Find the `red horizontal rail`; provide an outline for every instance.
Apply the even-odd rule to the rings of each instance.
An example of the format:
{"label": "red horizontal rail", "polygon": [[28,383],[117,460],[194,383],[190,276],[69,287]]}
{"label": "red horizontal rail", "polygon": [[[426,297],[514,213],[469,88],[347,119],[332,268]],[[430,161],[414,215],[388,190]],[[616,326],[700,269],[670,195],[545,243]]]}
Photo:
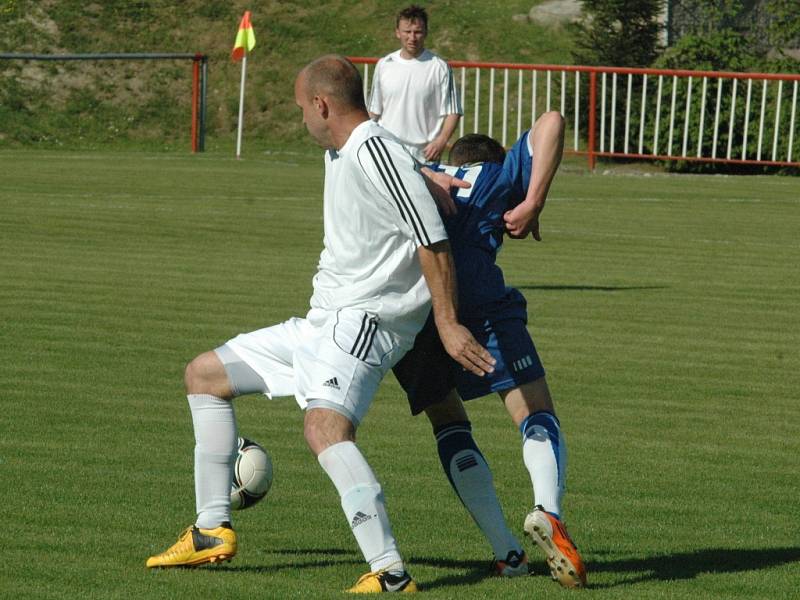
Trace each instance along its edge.
{"label": "red horizontal rail", "polygon": [[657,160],[672,161],[681,161],[735,164],[747,164],[767,166],[776,166],[797,167],[798,163],[794,162],[747,159],[734,159],[687,156],[655,154],[643,154],[612,152],[604,152],[596,151],[592,152],[577,150],[569,150],[565,149],[563,153],[572,155],[585,156],[593,155],[594,157],[625,158]]}
{"label": "red horizontal rail", "polygon": [[[586,73],[588,77],[588,118],[587,147],[586,151],[575,150],[571,151],[565,149],[565,153],[588,156],[589,168],[593,170],[596,158],[620,158],[673,161],[705,162],[709,163],[798,167],[800,162],[744,158],[740,159],[702,156],[682,156],[671,154],[642,154],[623,152],[597,151],[597,128],[598,74],[637,75],[661,76],[687,78],[718,78],[724,80],[748,80],[763,81],[766,90],[767,81],[794,82],[796,97],[797,85],[800,80],[800,74],[752,73],[739,72],[610,67],[574,66],[466,61],[448,61],[451,67],[459,67],[483,69],[502,69],[550,73],[555,72]],[[367,65],[377,63],[379,59],[370,57],[350,57],[351,62]],[[794,123],[794,112],[792,112],[792,123]],[[762,105],[762,122],[764,117]],[[759,137],[759,148],[762,143]]]}
{"label": "red horizontal rail", "polygon": [[[720,77],[734,79],[779,80],[790,81],[800,81],[800,74],[749,73],[718,71],[676,70],[664,69],[593,66],[575,66],[539,64],[508,63],[464,61],[452,60],[447,63],[452,67],[487,68],[535,71],[541,71],[601,73],[634,74],[704,77]],[[375,64],[380,59],[371,57],[348,57],[351,62],[358,64]]]}

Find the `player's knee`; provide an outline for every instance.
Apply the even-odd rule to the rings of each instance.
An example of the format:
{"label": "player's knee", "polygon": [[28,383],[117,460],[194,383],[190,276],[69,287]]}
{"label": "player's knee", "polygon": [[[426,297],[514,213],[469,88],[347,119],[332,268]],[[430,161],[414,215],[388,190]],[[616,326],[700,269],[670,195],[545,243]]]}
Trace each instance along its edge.
{"label": "player's knee", "polygon": [[338,413],[332,410],[316,408],[312,408],[306,411],[304,422],[304,437],[310,449],[315,455],[319,455],[322,451],[335,444],[346,441],[355,441],[355,430],[351,422]]}
{"label": "player's knee", "polygon": [[528,414],[534,414],[538,412],[547,412],[555,415],[555,411],[554,404],[547,385],[546,379],[543,377],[522,387],[524,391],[523,395],[525,407]]}
{"label": "player's knee", "polygon": [[223,398],[227,398],[231,395],[224,370],[219,360],[213,352],[207,352],[196,357],[187,364],[184,373],[184,382],[187,393],[192,394],[210,394]]}
{"label": "player's knee", "polygon": [[323,427],[316,423],[306,420],[304,427],[304,437],[309,448],[316,457],[326,449],[335,443],[342,440],[332,438],[328,432]]}
{"label": "player's knee", "polygon": [[187,392],[192,392],[200,383],[202,376],[202,366],[200,360],[200,356],[196,357],[187,364],[184,370],[184,384]]}
{"label": "player's knee", "polygon": [[467,414],[462,401],[454,389],[446,398],[445,400],[431,405],[425,408],[425,412],[434,430],[450,423],[464,421],[468,420]]}
{"label": "player's knee", "polygon": [[547,385],[546,378],[543,376],[535,381],[523,384],[513,389],[500,393],[509,414],[518,427],[527,417],[537,412],[545,411],[555,415],[554,404]]}
{"label": "player's knee", "polygon": [[306,421],[303,432],[305,440],[309,448],[315,456],[328,447],[328,444],[326,444],[319,428],[312,424],[310,424]]}

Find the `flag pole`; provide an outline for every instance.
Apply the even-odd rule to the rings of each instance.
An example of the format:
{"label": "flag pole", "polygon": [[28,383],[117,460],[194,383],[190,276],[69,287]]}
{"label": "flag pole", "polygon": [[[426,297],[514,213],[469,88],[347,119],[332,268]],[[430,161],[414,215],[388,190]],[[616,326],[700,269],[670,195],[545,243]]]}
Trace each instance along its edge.
{"label": "flag pole", "polygon": [[236,149],[236,158],[239,159],[241,154],[242,129],[243,125],[244,94],[246,73],[247,51],[245,50],[242,59],[242,64],[240,88],[239,115],[238,116],[237,144]]}
{"label": "flag pole", "polygon": [[256,43],[254,34],[250,20],[250,11],[245,11],[241,20],[232,52],[230,57],[235,61],[242,60],[239,107],[237,134],[236,157],[238,160],[241,155],[241,147],[243,123],[244,98],[247,56],[250,50],[254,48]]}

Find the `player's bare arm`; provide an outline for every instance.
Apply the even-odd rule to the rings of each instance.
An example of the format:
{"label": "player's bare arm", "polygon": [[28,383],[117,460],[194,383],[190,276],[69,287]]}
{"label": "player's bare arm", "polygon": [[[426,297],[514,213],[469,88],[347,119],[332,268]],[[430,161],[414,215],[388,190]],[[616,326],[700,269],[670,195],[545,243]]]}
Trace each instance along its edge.
{"label": "player's bare arm", "polygon": [[532,150],[532,168],[531,177],[525,200],[504,215],[506,230],[510,237],[520,239],[531,235],[537,241],[541,241],[539,226],[539,217],[543,209],[552,182],[562,158],[564,141],[564,120],[560,113],[553,110],[539,117],[531,130],[529,138]]}
{"label": "player's bare arm", "polygon": [[445,117],[440,134],[431,142],[427,145],[423,151],[425,158],[429,161],[434,161],[438,160],[455,130],[460,118],[460,114],[450,114]]}
{"label": "player's bare arm", "polygon": [[488,351],[477,342],[468,329],[464,327],[458,322],[456,301],[457,295],[455,272],[449,242],[445,240],[426,246],[419,246],[417,251],[423,273],[431,294],[434,317],[439,334],[445,349],[451,357],[464,367],[479,376],[492,372],[495,361]]}
{"label": "player's bare arm", "polygon": [[441,213],[446,216],[456,215],[457,210],[456,205],[450,193],[451,188],[470,188],[471,184],[446,173],[434,171],[428,167],[422,167],[420,170],[427,187],[434,199]]}

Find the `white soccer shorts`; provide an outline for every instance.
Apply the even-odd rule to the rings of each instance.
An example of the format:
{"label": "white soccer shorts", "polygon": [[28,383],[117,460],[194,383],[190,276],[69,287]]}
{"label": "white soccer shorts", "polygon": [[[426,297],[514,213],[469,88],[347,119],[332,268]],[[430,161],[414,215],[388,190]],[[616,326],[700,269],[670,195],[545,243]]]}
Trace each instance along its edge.
{"label": "white soccer shorts", "polygon": [[385,374],[400,359],[407,349],[400,344],[398,337],[381,326],[377,316],[355,309],[342,309],[336,312],[312,309],[305,318],[293,318],[274,326],[238,335],[225,344],[263,379],[267,387],[266,394],[269,398],[294,395],[301,408],[305,409],[309,402],[319,400],[342,408],[345,415],[352,415],[356,425],[362,421]]}

